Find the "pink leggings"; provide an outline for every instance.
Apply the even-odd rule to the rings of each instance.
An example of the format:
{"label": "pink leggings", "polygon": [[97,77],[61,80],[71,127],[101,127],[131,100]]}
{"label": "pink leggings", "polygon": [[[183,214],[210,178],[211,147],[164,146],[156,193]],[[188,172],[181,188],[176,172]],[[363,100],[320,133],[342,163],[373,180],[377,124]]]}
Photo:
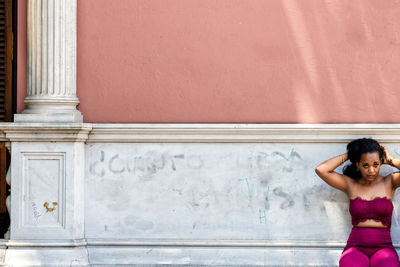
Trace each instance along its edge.
{"label": "pink leggings", "polygon": [[370,267],[380,266],[385,267],[400,267],[398,256],[392,244],[390,233],[390,230],[386,228],[373,228],[353,227],[352,231],[347,242],[347,244],[342,253],[339,263],[339,267],[363,267],[361,266]]}

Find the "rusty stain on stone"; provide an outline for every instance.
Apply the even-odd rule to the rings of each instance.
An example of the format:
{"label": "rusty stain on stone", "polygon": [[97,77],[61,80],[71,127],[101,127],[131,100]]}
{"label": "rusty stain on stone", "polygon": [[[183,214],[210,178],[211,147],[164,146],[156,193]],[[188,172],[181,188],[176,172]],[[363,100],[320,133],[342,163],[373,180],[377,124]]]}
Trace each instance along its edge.
{"label": "rusty stain on stone", "polygon": [[46,208],[46,212],[52,212],[57,208],[55,207],[59,204],[56,202],[52,202],[53,207],[49,207],[50,204],[47,202],[46,202],[42,205]]}

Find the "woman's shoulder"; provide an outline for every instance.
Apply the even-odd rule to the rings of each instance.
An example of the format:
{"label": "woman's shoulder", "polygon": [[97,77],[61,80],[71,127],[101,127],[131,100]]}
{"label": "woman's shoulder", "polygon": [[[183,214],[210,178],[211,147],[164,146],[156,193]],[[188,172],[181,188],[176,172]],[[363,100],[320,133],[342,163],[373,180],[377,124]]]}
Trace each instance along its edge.
{"label": "woman's shoulder", "polygon": [[400,173],[398,170],[397,172],[393,172],[386,175],[387,176],[382,176],[382,180],[386,182],[392,182],[393,178],[393,177],[398,176],[400,175]]}
{"label": "woman's shoulder", "polygon": [[387,184],[390,184],[394,190],[400,186],[400,172],[398,171],[397,171],[389,174],[384,177],[384,180],[387,181]]}
{"label": "woman's shoulder", "polygon": [[[386,188],[385,191],[394,193],[393,192],[393,181],[394,173],[390,173],[390,174],[383,176],[381,176],[380,175],[381,179],[378,184],[383,184],[384,188]],[[397,175],[400,174],[400,173],[397,173]]]}

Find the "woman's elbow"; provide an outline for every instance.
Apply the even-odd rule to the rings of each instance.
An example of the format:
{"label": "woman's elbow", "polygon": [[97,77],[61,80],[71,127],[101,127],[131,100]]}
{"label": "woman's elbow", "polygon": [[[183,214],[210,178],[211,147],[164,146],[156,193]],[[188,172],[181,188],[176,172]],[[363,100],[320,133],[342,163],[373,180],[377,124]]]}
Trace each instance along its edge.
{"label": "woman's elbow", "polygon": [[315,169],[315,172],[319,177],[321,173],[321,169],[320,166],[317,166]]}
{"label": "woman's elbow", "polygon": [[327,173],[325,168],[325,171],[324,169],[322,166],[318,166],[315,168],[315,172],[319,177],[323,178],[323,175],[324,177]]}

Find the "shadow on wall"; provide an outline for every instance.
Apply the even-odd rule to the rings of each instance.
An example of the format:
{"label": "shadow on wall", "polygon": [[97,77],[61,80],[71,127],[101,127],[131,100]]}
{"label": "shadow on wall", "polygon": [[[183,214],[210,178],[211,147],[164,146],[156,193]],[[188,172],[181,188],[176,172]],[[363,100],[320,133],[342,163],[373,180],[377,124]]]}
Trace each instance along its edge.
{"label": "shadow on wall", "polygon": [[189,122],[298,123],[392,123],[400,121],[400,110],[392,109],[400,100],[396,90],[400,80],[398,75],[400,64],[396,60],[400,55],[400,19],[397,15],[400,11],[399,0],[389,0],[379,4],[372,1],[257,1],[245,2],[225,0],[185,1],[122,1],[89,0],[78,2],[78,95],[81,102],[80,108],[87,122]]}
{"label": "shadow on wall", "polygon": [[395,88],[399,81],[394,74],[400,67],[395,60],[400,54],[400,33],[398,29],[400,22],[396,14],[400,8],[400,1],[387,1],[382,5],[373,2],[359,1],[346,2],[330,1],[311,1],[304,5],[298,1],[281,1],[283,12],[286,18],[292,50],[292,56],[295,60],[304,79],[296,79],[299,83],[293,86],[293,93],[295,112],[298,122],[347,123],[361,122],[368,123],[391,123],[399,121],[400,113],[390,108],[399,100]]}

